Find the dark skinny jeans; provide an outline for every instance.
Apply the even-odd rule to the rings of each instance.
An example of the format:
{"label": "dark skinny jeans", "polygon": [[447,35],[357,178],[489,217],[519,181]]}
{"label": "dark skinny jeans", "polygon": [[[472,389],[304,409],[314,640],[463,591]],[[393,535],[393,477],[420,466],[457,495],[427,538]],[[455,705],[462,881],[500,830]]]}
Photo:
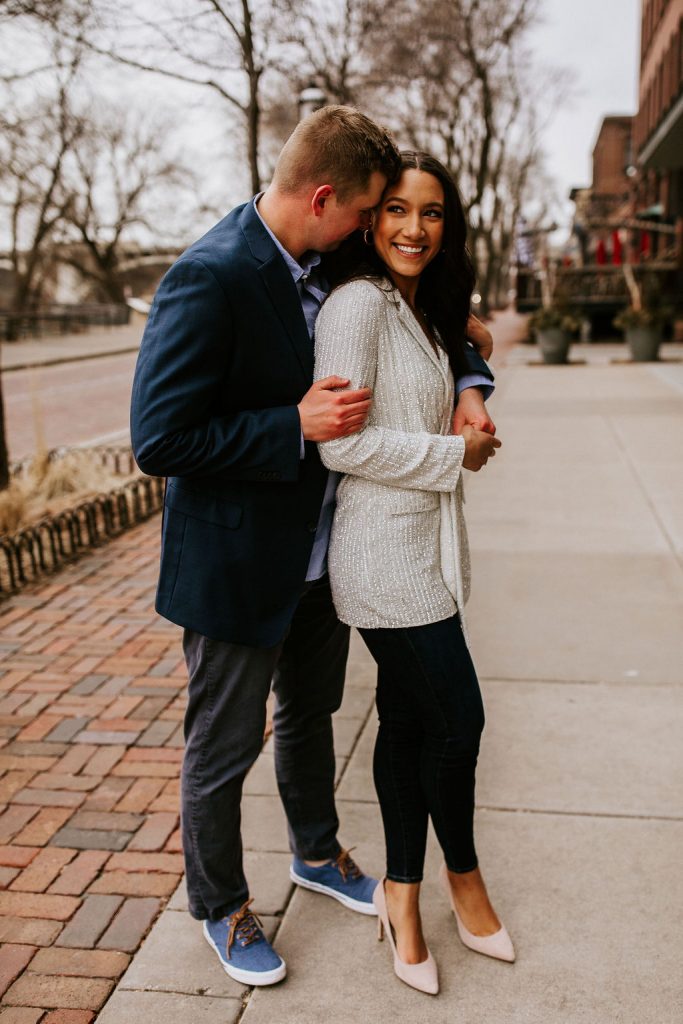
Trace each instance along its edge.
{"label": "dark skinny jeans", "polygon": [[379,728],[374,755],[374,778],[384,824],[387,859],[387,878],[397,882],[411,883],[422,881],[429,816],[450,871],[466,873],[478,866],[473,837],[475,771],[481,734],[484,724],[484,710],[476,673],[457,616],[419,627],[359,630],[378,667],[377,702]]}

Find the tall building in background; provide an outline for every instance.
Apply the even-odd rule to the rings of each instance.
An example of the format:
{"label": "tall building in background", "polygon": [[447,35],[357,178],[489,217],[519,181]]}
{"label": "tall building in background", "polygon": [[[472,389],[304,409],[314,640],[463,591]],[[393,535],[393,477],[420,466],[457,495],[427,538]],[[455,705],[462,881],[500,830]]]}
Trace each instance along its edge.
{"label": "tall building in background", "polygon": [[568,196],[576,205],[572,232],[579,245],[578,263],[584,265],[611,263],[617,265],[622,264],[622,227],[631,215],[633,195],[632,115],[607,115],[601,123],[592,154],[592,184],[586,188],[574,187]]}
{"label": "tall building in background", "polygon": [[641,49],[639,87],[639,106],[634,129],[634,152],[639,171],[636,199],[636,216],[675,226],[675,233],[652,232],[652,251],[649,255],[655,259],[675,259],[679,268],[683,272],[683,0],[641,0]]}

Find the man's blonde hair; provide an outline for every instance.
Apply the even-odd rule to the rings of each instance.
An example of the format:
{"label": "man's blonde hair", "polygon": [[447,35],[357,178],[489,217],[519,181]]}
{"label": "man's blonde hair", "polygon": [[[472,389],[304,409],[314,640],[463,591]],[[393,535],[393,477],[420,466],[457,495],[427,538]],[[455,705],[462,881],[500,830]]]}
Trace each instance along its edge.
{"label": "man's blonde hair", "polygon": [[318,110],[300,122],[284,146],[278,159],[272,182],[283,194],[296,194],[307,186],[332,185],[340,202],[345,203],[353,196],[366,190],[372,173],[379,170],[391,182],[396,176],[400,167],[400,158],[395,144],[389,132],[352,107],[333,104]]}

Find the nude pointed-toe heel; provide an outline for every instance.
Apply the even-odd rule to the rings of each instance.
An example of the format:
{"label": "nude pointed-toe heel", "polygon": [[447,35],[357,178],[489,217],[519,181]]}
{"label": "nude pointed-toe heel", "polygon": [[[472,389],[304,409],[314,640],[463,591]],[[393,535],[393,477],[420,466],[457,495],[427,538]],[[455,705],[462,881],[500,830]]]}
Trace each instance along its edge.
{"label": "nude pointed-toe heel", "polygon": [[438,994],[439,988],[437,967],[430,951],[426,960],[417,964],[406,964],[400,958],[397,951],[388,914],[384,885],[384,880],[381,880],[374,891],[373,901],[378,913],[378,939],[381,941],[386,933],[393,955],[393,965],[396,976],[407,985],[425,993],[434,995]]}
{"label": "nude pointed-toe heel", "polygon": [[440,871],[440,880],[448,896],[456,921],[459,936],[463,944],[474,951],[493,958],[512,963],[516,958],[514,947],[508,932],[504,925],[495,933],[485,936],[477,936],[470,932],[464,925],[457,910],[448,878],[446,865],[442,864]]}

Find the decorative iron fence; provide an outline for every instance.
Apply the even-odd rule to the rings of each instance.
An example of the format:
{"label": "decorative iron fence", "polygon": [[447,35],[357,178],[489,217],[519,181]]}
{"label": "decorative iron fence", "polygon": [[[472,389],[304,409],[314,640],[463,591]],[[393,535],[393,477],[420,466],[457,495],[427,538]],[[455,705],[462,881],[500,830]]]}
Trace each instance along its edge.
{"label": "decorative iron fence", "polygon": [[[606,265],[582,267],[561,267],[557,269],[556,284],[556,299],[560,298],[565,305],[569,305],[576,311],[589,315],[603,308],[614,313],[628,305],[629,293],[621,266]],[[517,288],[516,307],[519,312],[532,312],[542,305],[542,292],[541,273],[535,269],[519,268],[517,274]],[[633,268],[636,279],[641,283],[645,278],[655,281],[662,295],[674,298],[678,293],[676,265],[672,263],[644,263]]]}
{"label": "decorative iron fence", "polygon": [[[84,452],[91,453],[100,461],[101,465],[116,475],[130,475],[136,472],[136,465],[132,451],[129,446],[104,445],[91,445],[86,443],[81,445],[63,446],[50,450],[47,454],[48,462],[56,462],[73,452]],[[11,463],[10,474],[12,478],[22,478],[29,472],[35,457],[31,455]]]}
{"label": "decorative iron fence", "polygon": [[150,477],[139,477],[105,494],[101,494],[53,516],[48,516],[12,535],[0,536],[0,600],[18,591],[27,584],[56,571],[63,565],[74,561],[88,551],[144,521],[160,510],[163,504],[164,484],[162,479]]}

